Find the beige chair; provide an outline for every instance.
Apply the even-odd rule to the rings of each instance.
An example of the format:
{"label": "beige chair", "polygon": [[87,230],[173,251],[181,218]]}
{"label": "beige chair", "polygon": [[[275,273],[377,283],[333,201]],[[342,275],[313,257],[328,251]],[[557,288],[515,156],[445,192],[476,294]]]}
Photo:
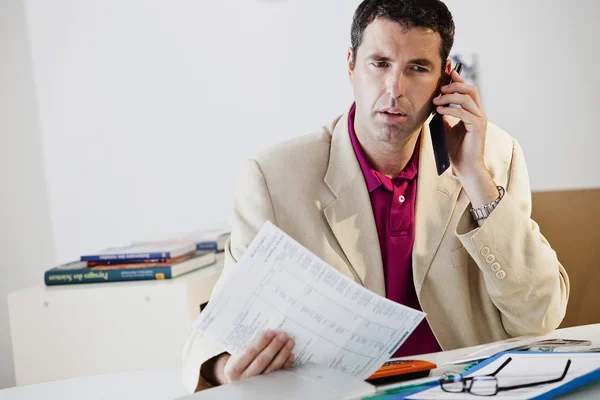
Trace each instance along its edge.
{"label": "beige chair", "polygon": [[560,327],[565,327],[595,323],[600,323],[600,188],[590,190],[576,190],[545,192],[535,192],[532,196],[532,217],[540,226],[542,232],[556,251],[559,259],[569,274],[571,286],[570,296],[566,316]]}

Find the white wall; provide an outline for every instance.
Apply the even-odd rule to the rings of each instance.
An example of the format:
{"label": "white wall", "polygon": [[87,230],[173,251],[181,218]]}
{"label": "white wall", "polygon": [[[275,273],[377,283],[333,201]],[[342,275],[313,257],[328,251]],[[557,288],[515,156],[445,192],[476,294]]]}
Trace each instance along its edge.
{"label": "white wall", "polygon": [[[229,1],[178,1],[117,0],[86,2],[76,0],[26,1],[31,30],[33,61],[38,92],[44,147],[48,158],[47,171],[58,258],[62,263],[82,253],[144,237],[163,237],[211,225],[229,217],[234,176],[241,160],[263,147],[286,138],[305,133],[331,120],[352,101],[344,70],[346,43],[353,7],[347,0],[329,3],[310,1],[281,2]],[[291,131],[278,129],[290,115],[296,115],[297,123]]]}
{"label": "white wall", "polygon": [[447,4],[455,16],[457,31],[455,50],[460,51],[476,50],[480,57],[483,97],[488,117],[518,139],[525,152],[533,190],[600,187],[600,158],[596,155],[600,142],[596,120],[600,106],[600,82],[597,71],[600,64],[600,36],[597,32],[597,20],[600,15],[600,0],[504,0],[500,1],[462,0],[448,0]]}
{"label": "white wall", "polygon": [[0,389],[14,385],[14,374],[10,335],[8,327],[7,293],[40,281],[43,271],[55,261],[55,256],[47,191],[43,171],[45,162],[42,152],[37,106],[23,4],[17,0],[0,0],[0,252],[2,259],[0,266]]}
{"label": "white wall", "polygon": [[[76,0],[26,0],[38,97],[58,261],[67,261],[85,252],[135,239],[163,237],[184,232],[228,218],[235,173],[241,160],[267,145],[314,129],[344,111],[352,99],[345,63],[352,14],[359,0],[218,1],[115,0],[88,2]],[[481,86],[489,118],[519,138],[529,159],[534,189],[600,186],[600,160],[594,154],[600,138],[592,132],[599,84],[591,70],[600,62],[598,54],[590,49],[599,47],[600,39],[591,33],[593,18],[600,10],[599,3],[589,0],[567,8],[567,0],[504,1],[449,0],[457,25],[456,50],[478,53],[481,67]],[[292,115],[296,122],[290,130],[279,128]]]}
{"label": "white wall", "polygon": [[[63,262],[106,246],[123,244],[133,239],[163,237],[211,225],[229,217],[234,177],[240,161],[272,143],[313,130],[343,112],[352,99],[345,63],[352,14],[359,0],[222,0],[218,1],[116,0],[92,1],[66,0],[25,0],[39,112],[32,105],[28,110],[33,121],[39,117],[57,262]],[[592,31],[600,6],[595,0],[505,0],[501,1],[447,0],[458,26],[455,50],[479,54],[481,87],[488,117],[520,140],[528,158],[533,189],[600,187],[600,162],[594,151],[600,146],[595,121],[600,86],[595,70],[600,63],[600,39]],[[295,122],[290,130],[279,128],[291,116]],[[42,280],[32,267],[27,271]]]}

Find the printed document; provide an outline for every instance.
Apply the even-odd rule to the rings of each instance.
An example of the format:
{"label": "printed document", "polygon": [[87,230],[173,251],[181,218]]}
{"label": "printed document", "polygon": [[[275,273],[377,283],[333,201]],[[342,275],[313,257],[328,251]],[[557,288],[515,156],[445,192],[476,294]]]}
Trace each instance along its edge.
{"label": "printed document", "polygon": [[333,368],[360,379],[367,378],[389,359],[423,319],[425,314],[382,297],[366,289],[321,260],[274,225],[267,221],[229,275],[218,292],[214,294],[206,308],[202,311],[195,324],[195,329],[220,344],[231,354],[237,354],[262,332],[269,329],[285,332],[295,339],[295,366],[310,362]]}

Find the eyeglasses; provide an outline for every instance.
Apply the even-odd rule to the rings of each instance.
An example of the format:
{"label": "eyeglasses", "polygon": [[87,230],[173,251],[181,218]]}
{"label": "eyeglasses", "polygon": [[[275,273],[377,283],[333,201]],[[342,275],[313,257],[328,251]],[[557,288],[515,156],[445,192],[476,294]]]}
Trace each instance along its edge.
{"label": "eyeglasses", "polygon": [[531,387],[544,384],[555,383],[564,379],[568,371],[571,364],[571,359],[567,361],[564,371],[560,377],[548,380],[501,387],[498,386],[498,380],[496,376],[512,359],[510,356],[497,370],[490,374],[471,377],[464,377],[459,373],[445,373],[440,380],[440,385],[443,391],[451,393],[458,393],[467,392],[474,395],[483,396],[495,396],[498,392]]}

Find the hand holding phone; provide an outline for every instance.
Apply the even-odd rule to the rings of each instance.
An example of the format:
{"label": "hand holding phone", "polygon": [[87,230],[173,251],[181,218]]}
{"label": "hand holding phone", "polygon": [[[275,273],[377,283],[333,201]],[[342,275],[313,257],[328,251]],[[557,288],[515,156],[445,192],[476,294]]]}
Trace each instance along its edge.
{"label": "hand holding phone", "polygon": [[[429,124],[434,154],[438,176],[440,176],[450,165],[450,159],[446,140],[446,136],[443,118],[441,114],[437,113],[434,108],[434,115]],[[462,70],[462,63],[457,63],[454,69],[459,75]],[[452,83],[452,79],[448,75],[449,79],[444,85]]]}

